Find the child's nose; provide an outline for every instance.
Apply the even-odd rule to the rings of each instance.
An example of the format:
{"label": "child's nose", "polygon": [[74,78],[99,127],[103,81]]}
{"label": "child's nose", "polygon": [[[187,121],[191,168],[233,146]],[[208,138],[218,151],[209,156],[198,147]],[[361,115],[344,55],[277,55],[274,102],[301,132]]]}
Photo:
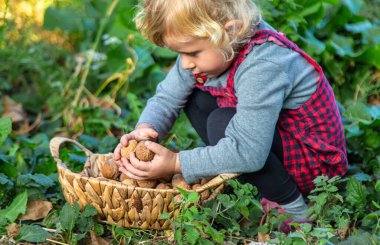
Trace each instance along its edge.
{"label": "child's nose", "polygon": [[195,68],[195,66],[194,62],[187,58],[182,58],[182,68],[186,70],[187,70]]}

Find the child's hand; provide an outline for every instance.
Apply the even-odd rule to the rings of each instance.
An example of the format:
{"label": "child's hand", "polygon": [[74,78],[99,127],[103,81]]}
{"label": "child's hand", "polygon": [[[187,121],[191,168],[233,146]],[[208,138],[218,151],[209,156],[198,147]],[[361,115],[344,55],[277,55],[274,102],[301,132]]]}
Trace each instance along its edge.
{"label": "child's hand", "polygon": [[120,140],[120,142],[117,146],[114,151],[114,155],[113,157],[115,162],[120,166],[121,152],[121,148],[124,147],[128,146],[128,141],[134,139],[138,141],[145,140],[155,140],[158,136],[158,134],[153,127],[148,124],[140,124],[136,129],[129,133],[122,136]]}
{"label": "child's hand", "polygon": [[153,160],[149,162],[145,162],[141,161],[136,158],[134,153],[131,153],[130,160],[123,158],[120,160],[122,167],[121,165],[120,171],[125,174],[130,178],[139,180],[150,179],[157,179],[162,177],[166,177],[177,173],[181,173],[179,164],[178,153],[175,153],[157,143],[153,142],[146,142],[146,147],[155,153]]}

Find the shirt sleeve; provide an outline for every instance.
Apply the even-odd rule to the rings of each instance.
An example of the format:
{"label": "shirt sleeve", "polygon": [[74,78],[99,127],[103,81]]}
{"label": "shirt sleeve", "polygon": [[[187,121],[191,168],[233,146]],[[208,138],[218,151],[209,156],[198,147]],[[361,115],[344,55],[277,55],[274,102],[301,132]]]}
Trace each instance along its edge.
{"label": "shirt sleeve", "polygon": [[149,99],[138,121],[136,126],[143,123],[150,124],[159,134],[159,139],[164,139],[172,127],[173,123],[178,117],[180,109],[184,107],[188,97],[191,93],[194,87],[194,78],[191,72],[182,69],[181,66],[180,58],[178,58],[176,64],[171,69],[164,80],[158,84],[155,95]]}
{"label": "shirt sleeve", "polygon": [[273,139],[275,128],[285,97],[285,93],[290,83],[287,75],[282,67],[272,61],[264,59],[257,59],[248,65],[244,66],[244,61],[240,66],[235,75],[235,89],[238,102],[236,109],[236,113],[232,118],[227,127],[225,132],[225,136],[214,146],[201,147],[190,150],[181,151],[179,154],[181,169],[185,179],[189,182],[193,182],[204,176],[214,176],[223,173],[239,173],[254,172],[259,170],[263,167],[268,156]]}

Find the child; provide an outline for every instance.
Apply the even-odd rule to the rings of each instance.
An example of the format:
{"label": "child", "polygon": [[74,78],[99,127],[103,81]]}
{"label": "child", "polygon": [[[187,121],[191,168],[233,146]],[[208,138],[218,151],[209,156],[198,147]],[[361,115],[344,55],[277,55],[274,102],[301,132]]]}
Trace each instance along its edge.
{"label": "child", "polygon": [[[138,27],[146,37],[159,46],[165,46],[179,53],[177,61],[166,77],[158,86],[156,93],[148,102],[137,124],[135,130],[121,137],[120,143],[114,151],[114,158],[120,166],[120,171],[135,179],[154,179],[181,172],[187,182],[194,182],[204,176],[213,176],[223,173],[242,173],[242,179],[255,185],[263,197],[277,203],[297,220],[305,219],[304,211],[308,209],[303,198],[314,188],[312,179],[323,174],[329,176],[344,175],[347,167],[347,161],[342,123],[332,90],[318,64],[283,35],[262,21],[258,10],[250,0],[143,0],[136,18]],[[175,153],[151,141],[146,146],[157,154],[150,163],[138,161],[133,155],[129,160],[120,157],[121,146],[128,146],[128,140],[163,139],[171,128],[182,108],[195,129],[207,146]]]}

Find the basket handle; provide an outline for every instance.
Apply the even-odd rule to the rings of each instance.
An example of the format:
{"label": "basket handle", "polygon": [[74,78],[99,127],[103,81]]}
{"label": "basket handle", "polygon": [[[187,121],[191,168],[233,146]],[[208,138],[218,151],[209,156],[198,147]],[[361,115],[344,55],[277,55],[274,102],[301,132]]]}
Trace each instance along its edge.
{"label": "basket handle", "polygon": [[209,181],[205,184],[195,190],[197,192],[202,192],[205,190],[216,187],[223,183],[226,179],[230,179],[235,178],[241,174],[225,173],[225,174],[221,174],[215,177]]}
{"label": "basket handle", "polygon": [[62,161],[59,157],[59,151],[60,147],[63,143],[68,142],[72,143],[77,146],[88,156],[92,155],[93,153],[81,144],[75,140],[63,137],[55,137],[50,140],[50,151],[54,159],[57,163],[57,164],[62,165]]}

